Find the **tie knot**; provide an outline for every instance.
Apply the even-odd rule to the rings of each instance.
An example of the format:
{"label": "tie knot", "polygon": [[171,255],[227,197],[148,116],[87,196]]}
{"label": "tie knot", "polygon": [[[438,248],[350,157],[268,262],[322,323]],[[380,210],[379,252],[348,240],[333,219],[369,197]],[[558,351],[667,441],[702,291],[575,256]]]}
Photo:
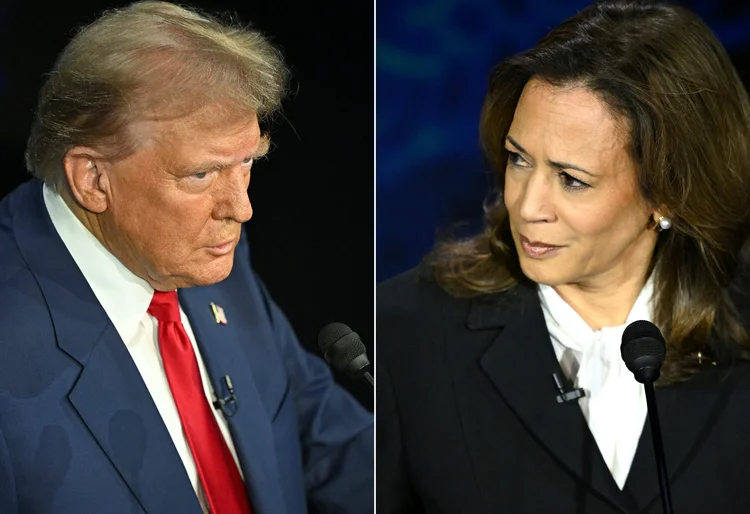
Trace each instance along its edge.
{"label": "tie knot", "polygon": [[156,318],[160,322],[168,321],[169,322],[181,322],[178,299],[176,291],[165,292],[155,291],[154,295],[147,312]]}

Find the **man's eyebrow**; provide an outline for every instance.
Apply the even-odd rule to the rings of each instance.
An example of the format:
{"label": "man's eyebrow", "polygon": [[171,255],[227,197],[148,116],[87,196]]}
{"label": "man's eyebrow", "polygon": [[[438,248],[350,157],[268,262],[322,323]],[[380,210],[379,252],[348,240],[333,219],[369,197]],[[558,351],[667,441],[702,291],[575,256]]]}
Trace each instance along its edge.
{"label": "man's eyebrow", "polygon": [[[593,177],[597,177],[595,174],[579,166],[570,163],[555,161],[551,161],[547,160],[548,164],[556,168],[563,169],[574,169]],[[505,139],[512,144],[515,148],[526,155],[530,155],[528,151],[526,150],[516,141],[508,134]]]}
{"label": "man's eyebrow", "polygon": [[[189,172],[203,172],[220,171],[233,165],[234,161],[222,160],[210,160],[187,167]],[[266,134],[259,139],[257,148],[252,152],[245,156],[245,158],[251,158],[257,160],[267,155],[270,148],[270,139]]]}

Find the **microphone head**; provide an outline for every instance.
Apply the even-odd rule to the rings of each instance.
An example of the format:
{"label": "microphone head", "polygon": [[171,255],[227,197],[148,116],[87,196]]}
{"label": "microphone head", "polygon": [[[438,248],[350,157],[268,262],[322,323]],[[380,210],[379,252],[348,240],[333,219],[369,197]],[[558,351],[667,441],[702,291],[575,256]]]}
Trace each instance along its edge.
{"label": "microphone head", "polygon": [[627,326],[622,336],[621,353],[622,359],[637,381],[643,383],[656,381],[660,375],[660,370],[666,356],[666,347],[664,339],[660,331],[653,323],[643,320],[638,320]]}
{"label": "microphone head", "polygon": [[370,363],[367,357],[366,348],[358,334],[349,327],[341,323],[331,323],[322,328],[318,337],[318,344],[326,359],[334,369],[341,371],[355,378],[360,378],[364,373],[366,368]]}

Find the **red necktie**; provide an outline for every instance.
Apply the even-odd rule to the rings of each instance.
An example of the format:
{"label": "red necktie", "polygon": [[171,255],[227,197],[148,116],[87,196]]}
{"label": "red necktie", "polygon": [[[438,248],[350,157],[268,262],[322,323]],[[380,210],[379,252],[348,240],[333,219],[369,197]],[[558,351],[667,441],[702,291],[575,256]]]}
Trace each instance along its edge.
{"label": "red necktie", "polygon": [[158,320],[158,337],[160,350],[167,378],[192,455],[211,510],[212,514],[251,514],[250,506],[238,468],[220,430],[205,394],[197,362],[191,342],[181,322],[177,295],[175,291],[167,292],[156,291],[147,312]]}

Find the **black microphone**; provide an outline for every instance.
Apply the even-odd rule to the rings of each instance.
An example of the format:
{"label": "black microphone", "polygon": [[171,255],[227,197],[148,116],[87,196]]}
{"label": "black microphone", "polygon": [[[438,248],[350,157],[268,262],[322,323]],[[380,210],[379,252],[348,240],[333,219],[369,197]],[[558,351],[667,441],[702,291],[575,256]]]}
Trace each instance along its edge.
{"label": "black microphone", "polygon": [[671,496],[655,395],[653,384],[660,376],[660,370],[665,358],[666,348],[664,339],[658,328],[651,322],[640,320],[634,322],[627,326],[622,336],[621,353],[622,359],[637,381],[644,384],[658,476],[663,510],[664,514],[673,514]]}
{"label": "black microphone", "polygon": [[341,371],[354,378],[365,378],[370,385],[374,387],[374,380],[367,368],[370,364],[365,347],[358,334],[349,327],[341,323],[331,323],[322,328],[318,337],[318,344],[325,358],[335,370]]}

